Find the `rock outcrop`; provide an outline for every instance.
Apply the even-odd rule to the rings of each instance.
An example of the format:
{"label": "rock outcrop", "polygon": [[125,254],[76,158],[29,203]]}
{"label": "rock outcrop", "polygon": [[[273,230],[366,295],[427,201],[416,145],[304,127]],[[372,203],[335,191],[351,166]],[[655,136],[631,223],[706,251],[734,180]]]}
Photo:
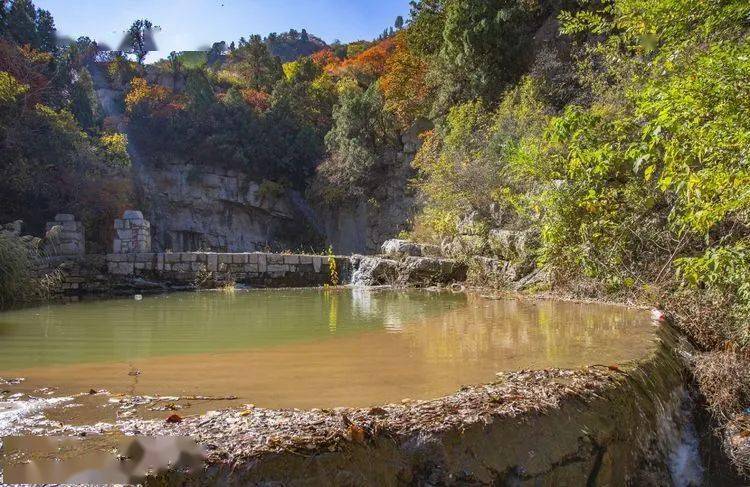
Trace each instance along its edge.
{"label": "rock outcrop", "polygon": [[374,254],[380,250],[381,243],[408,228],[409,222],[419,208],[419,202],[409,182],[415,175],[411,164],[422,143],[420,135],[431,128],[431,123],[425,120],[419,120],[401,136],[401,151],[395,154],[387,155],[380,162],[383,168],[367,197],[345,206],[329,207],[317,205],[315,210],[327,240],[333,247],[336,252],[345,254],[360,253]]}
{"label": "rock outcrop", "polygon": [[366,256],[356,255],[351,258],[352,278],[352,284],[369,286],[386,285],[425,287],[437,285],[446,285],[466,280],[468,268],[465,264],[454,260],[436,257],[404,257],[399,260],[381,256]]}
{"label": "rock outcrop", "polygon": [[385,255],[398,258],[398,257],[409,256],[421,257],[426,256],[436,256],[440,255],[440,248],[434,245],[416,243],[411,241],[398,239],[391,239],[384,242],[381,247],[381,253]]}
{"label": "rock outcrop", "polygon": [[302,207],[304,201],[292,192],[271,183],[262,184],[252,180],[242,172],[206,165],[188,164],[175,161],[158,167],[143,167],[138,176],[143,196],[147,205],[146,215],[153,228],[153,245],[155,249],[178,251],[208,250],[234,252],[263,250],[269,247],[279,249],[292,248],[315,239],[316,233]]}

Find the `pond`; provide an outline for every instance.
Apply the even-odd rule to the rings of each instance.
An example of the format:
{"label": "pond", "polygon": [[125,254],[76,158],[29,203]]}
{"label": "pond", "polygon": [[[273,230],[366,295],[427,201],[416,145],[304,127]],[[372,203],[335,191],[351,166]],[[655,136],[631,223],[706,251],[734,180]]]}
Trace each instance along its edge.
{"label": "pond", "polygon": [[160,296],[51,305],[0,313],[0,377],[25,377],[27,389],[54,387],[57,393],[74,395],[94,389],[132,395],[207,396],[238,396],[237,403],[276,408],[301,408],[373,405],[411,399],[428,399],[452,393],[462,386],[492,381],[498,371],[557,367],[568,368],[592,364],[612,365],[639,358],[654,346],[655,334],[647,311],[607,305],[483,298],[479,295],[381,289],[344,288],[340,289],[249,290],[169,294]]}

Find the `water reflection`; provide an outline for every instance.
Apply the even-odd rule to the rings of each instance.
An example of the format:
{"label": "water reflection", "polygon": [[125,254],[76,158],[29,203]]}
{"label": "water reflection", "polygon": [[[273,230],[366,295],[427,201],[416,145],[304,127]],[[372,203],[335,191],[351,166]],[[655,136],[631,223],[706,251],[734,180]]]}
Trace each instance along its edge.
{"label": "water reflection", "polygon": [[[216,293],[178,295],[148,299],[139,304],[120,301],[45,308],[0,317],[0,327],[19,333],[20,337],[11,333],[9,342],[31,351],[36,345],[49,353],[49,358],[30,352],[30,360],[3,341],[0,345],[0,363],[7,369],[12,360],[30,365],[5,372],[0,369],[0,375],[28,377],[31,384],[56,386],[71,393],[99,389],[136,394],[240,396],[239,402],[269,407],[309,407],[364,406],[410,398],[428,398],[450,393],[461,385],[490,381],[498,371],[550,367],[574,367],[591,364],[615,364],[642,356],[653,344],[653,331],[646,312],[611,306],[546,301],[487,300],[474,295],[358,289],[335,290],[255,291],[228,296]],[[43,313],[46,338],[31,318],[31,313]],[[33,332],[21,333],[25,324]],[[128,375],[137,368],[138,376]]]}

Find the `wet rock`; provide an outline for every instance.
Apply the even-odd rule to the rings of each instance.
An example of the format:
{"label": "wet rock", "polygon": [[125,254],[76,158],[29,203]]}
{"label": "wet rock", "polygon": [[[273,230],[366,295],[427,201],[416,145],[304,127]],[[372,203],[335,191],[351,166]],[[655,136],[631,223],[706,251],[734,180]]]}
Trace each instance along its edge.
{"label": "wet rock", "polygon": [[426,256],[436,256],[440,254],[440,250],[438,246],[426,244],[421,244],[406,240],[394,239],[390,239],[383,243],[381,247],[382,254],[392,257],[415,256],[419,257]]}
{"label": "wet rock", "polygon": [[365,286],[388,285],[396,282],[398,274],[398,261],[379,257],[368,257],[356,255],[351,258],[352,267],[354,270],[352,276],[352,284]]}
{"label": "wet rock", "polygon": [[407,257],[399,263],[399,267],[398,284],[402,285],[423,286],[429,286],[439,284],[448,284],[465,281],[467,276],[467,265],[454,260],[441,258],[421,257]]}

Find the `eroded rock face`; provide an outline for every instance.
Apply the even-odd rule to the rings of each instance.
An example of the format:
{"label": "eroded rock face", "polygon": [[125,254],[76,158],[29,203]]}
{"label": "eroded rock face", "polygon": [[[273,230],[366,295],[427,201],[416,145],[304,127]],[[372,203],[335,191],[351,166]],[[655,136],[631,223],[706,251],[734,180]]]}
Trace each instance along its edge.
{"label": "eroded rock face", "polygon": [[401,137],[401,151],[395,154],[387,154],[381,162],[383,171],[379,175],[367,197],[346,205],[333,207],[317,206],[316,212],[327,239],[337,253],[347,254],[356,253],[373,254],[379,252],[382,242],[407,229],[409,220],[415,215],[419,208],[419,202],[409,182],[416,175],[411,164],[422,143],[421,134],[433,127],[428,120],[418,120]]}
{"label": "eroded rock face", "polygon": [[147,217],[153,228],[153,245],[156,250],[169,249],[176,251],[209,250],[234,252],[263,250],[269,245],[279,247],[294,247],[293,239],[309,231],[309,220],[300,207],[301,198],[293,198],[292,191],[266,187],[237,171],[212,167],[208,164],[200,166],[175,162],[159,167],[144,167],[138,173],[144,197],[148,203]]}

